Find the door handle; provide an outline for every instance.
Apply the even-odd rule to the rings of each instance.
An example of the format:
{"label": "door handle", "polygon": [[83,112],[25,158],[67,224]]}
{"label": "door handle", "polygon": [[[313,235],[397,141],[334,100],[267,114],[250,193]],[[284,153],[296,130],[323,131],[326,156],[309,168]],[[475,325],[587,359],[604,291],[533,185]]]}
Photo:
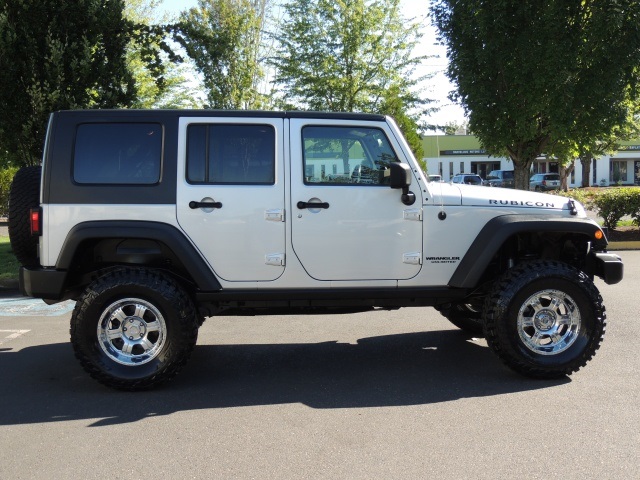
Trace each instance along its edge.
{"label": "door handle", "polygon": [[222,208],[222,203],[220,202],[200,202],[193,201],[189,202],[189,204],[190,209],[206,208],[210,208],[217,209]]}
{"label": "door handle", "polygon": [[317,203],[311,202],[305,202],[299,201],[297,204],[297,208],[300,209],[311,209],[315,208],[322,209],[328,209],[330,205],[328,204],[330,203],[322,202]]}

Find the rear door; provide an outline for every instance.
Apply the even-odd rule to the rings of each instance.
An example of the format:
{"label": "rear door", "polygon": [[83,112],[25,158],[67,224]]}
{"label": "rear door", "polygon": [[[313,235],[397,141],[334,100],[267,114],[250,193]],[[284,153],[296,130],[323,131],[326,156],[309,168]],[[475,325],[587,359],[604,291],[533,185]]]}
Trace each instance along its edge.
{"label": "rear door", "polygon": [[314,279],[325,281],[366,281],[407,279],[417,275],[421,268],[422,251],[421,192],[414,183],[413,191],[418,198],[414,205],[408,207],[401,202],[401,191],[392,189],[388,185],[387,167],[390,162],[408,162],[387,124],[372,122],[369,127],[359,123],[337,120],[290,119],[292,242],[294,252],[307,273]]}
{"label": "rear door", "polygon": [[273,281],[283,274],[285,267],[285,211],[284,198],[285,178],[283,165],[284,153],[284,119],[240,118],[228,118],[181,118],[180,123],[180,138],[178,168],[177,217],[180,225],[209,263],[218,276],[227,281]]}

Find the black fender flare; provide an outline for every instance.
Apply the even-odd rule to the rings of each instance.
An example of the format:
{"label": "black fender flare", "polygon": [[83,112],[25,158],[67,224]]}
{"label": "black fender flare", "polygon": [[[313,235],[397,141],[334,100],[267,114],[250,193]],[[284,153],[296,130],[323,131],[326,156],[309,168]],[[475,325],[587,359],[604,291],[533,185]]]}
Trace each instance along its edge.
{"label": "black fender flare", "polygon": [[89,240],[127,239],[150,240],[164,244],[178,257],[200,291],[218,291],[223,288],[203,257],[179,229],[169,224],[147,221],[91,221],[78,224],[70,230],[64,242],[56,264],[56,270],[69,270],[75,254],[82,243]]}
{"label": "black fender flare", "polygon": [[[580,234],[588,237],[592,243],[592,249],[603,250],[607,247],[606,237],[600,227],[593,220],[581,218],[554,218],[517,214],[499,216],[489,221],[481,230],[462,259],[448,283],[450,287],[475,288],[491,260],[507,239],[518,233],[525,232],[544,232]],[[604,234],[598,240],[595,235],[599,231]]]}

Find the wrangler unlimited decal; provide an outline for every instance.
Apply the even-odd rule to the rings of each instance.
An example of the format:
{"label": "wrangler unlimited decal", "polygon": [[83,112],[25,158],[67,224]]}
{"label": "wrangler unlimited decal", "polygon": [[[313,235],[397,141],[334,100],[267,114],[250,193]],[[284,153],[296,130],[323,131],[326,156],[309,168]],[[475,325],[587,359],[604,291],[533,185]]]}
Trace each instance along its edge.
{"label": "wrangler unlimited decal", "polygon": [[455,256],[457,257],[426,257],[425,260],[433,264],[450,263],[456,263],[460,261],[460,257]]}

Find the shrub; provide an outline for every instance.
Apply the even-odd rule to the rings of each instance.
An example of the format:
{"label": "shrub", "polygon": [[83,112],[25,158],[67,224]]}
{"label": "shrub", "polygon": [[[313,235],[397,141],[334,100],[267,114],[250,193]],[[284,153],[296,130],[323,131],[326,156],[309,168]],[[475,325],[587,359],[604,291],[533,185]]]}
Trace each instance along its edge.
{"label": "shrub", "polygon": [[578,189],[567,192],[558,192],[559,195],[573,198],[583,204],[587,209],[595,211],[598,215],[604,219],[604,226],[610,229],[615,229],[618,223],[623,217],[628,215],[632,217],[636,225],[640,225],[640,188],[634,187],[627,187],[623,188],[600,189],[596,190]]}
{"label": "shrub", "polygon": [[4,217],[4,216],[8,215],[9,194],[12,180],[18,168],[14,167],[7,167],[0,170],[0,216]]}

